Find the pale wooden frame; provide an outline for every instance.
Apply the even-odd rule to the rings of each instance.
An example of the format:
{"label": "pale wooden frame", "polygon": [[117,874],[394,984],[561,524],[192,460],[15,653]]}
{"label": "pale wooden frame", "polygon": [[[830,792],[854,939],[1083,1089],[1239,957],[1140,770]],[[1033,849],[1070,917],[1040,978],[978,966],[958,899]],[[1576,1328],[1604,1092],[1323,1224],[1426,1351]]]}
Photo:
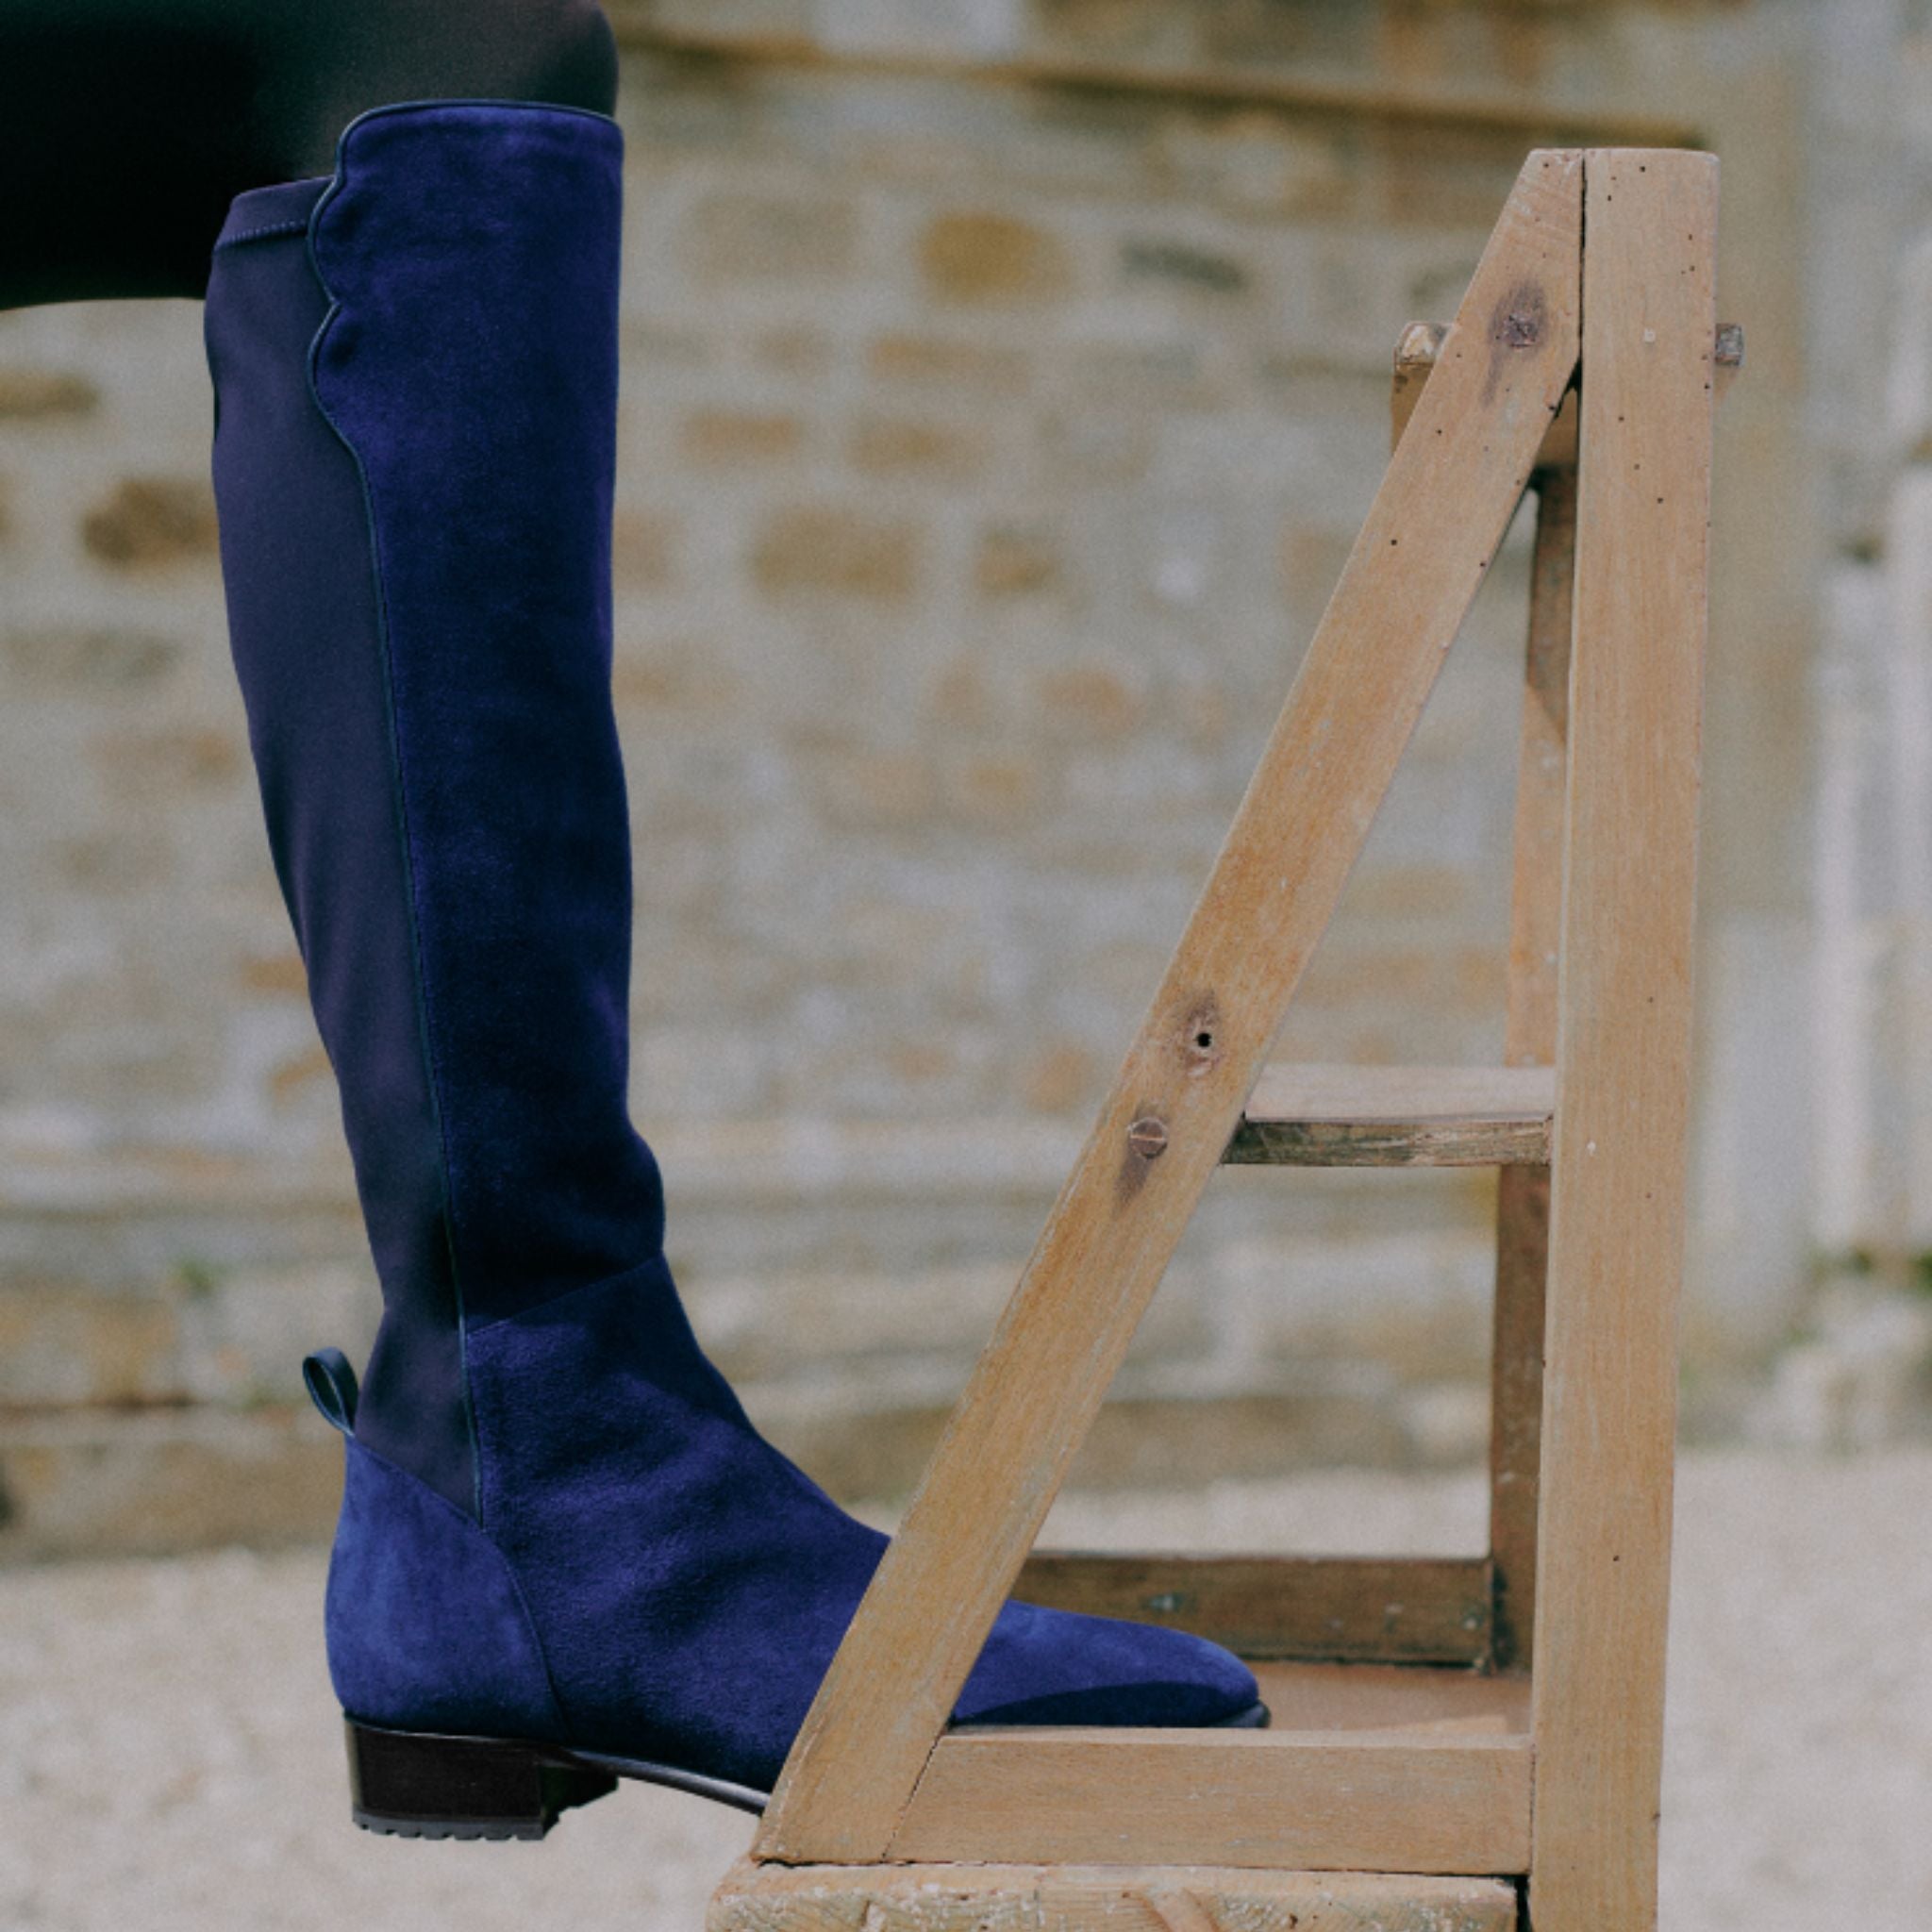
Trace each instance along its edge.
{"label": "pale wooden frame", "polygon": [[[1681,1254],[1698,730],[1713,379],[1715,161],[1667,150],[1532,154],[1489,242],[1159,993],[795,1743],[753,1856],[791,1865],[1004,1859],[1529,1874],[1539,1932],[1653,1924],[1677,1282]],[[1496,1563],[1508,1566],[1511,1642],[1536,1652],[1529,1729],[1486,1732],[947,1731],[946,1718],[1208,1176],[1233,1138],[1293,988],[1332,912],[1441,661],[1541,453],[1580,357],[1584,359],[1566,758],[1563,717],[1526,718],[1523,764],[1537,763],[1521,836],[1541,851],[1561,836],[1563,897],[1519,883],[1512,924],[1511,1063],[1556,1062],[1547,1231],[1548,1371],[1541,1390],[1499,1387]],[[1517,1355],[1542,1317],[1542,1169],[1529,1158],[1499,1208],[1499,1324]],[[1561,653],[1561,516],[1539,569],[1545,682]],[[1558,816],[1542,758],[1552,743],[1568,777]],[[1561,963],[1553,996],[1544,967],[1554,923]]]}

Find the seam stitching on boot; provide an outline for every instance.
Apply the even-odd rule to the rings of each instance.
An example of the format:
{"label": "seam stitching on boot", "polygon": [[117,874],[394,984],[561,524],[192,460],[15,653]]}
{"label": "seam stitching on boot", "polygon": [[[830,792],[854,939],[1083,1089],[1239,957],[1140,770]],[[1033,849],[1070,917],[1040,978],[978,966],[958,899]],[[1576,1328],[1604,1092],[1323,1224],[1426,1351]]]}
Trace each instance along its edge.
{"label": "seam stitching on boot", "polygon": [[212,252],[219,253],[248,242],[268,239],[307,233],[309,219],[306,217],[242,231],[224,238],[217,242]]}
{"label": "seam stitching on boot", "polygon": [[525,1593],[512,1559],[477,1520],[468,1516],[433,1486],[368,1445],[350,1437],[351,1447],[420,1491],[451,1515],[461,1528],[480,1536],[496,1558],[509,1586],[543,1677],[544,1685],[558,1726],[558,1742],[571,1734],[572,1728]]}
{"label": "seam stitching on boot", "polygon": [[477,1322],[471,1330],[472,1338],[479,1337],[506,1324],[553,1309],[573,1297],[608,1289],[653,1271],[661,1270],[668,1272],[669,1264],[662,1252],[596,1279],[561,1290],[524,1307]]}

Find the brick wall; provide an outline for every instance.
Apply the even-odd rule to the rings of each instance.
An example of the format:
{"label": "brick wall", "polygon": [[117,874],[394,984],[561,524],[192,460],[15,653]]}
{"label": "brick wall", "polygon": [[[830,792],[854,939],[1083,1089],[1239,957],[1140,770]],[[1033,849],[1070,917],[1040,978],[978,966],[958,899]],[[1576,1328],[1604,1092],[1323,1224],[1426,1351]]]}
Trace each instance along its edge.
{"label": "brick wall", "polygon": [[[1725,1371],[1784,1320],[1805,1238],[1783,1137],[1767,1167],[1762,1058],[1804,977],[1805,885],[1778,870],[1805,824],[1802,791],[1766,785],[1764,758],[1804,758],[1803,693],[1765,694],[1809,649],[1804,372],[1790,244],[1772,250],[1807,179],[1763,109],[1799,90],[1807,43],[1788,10],[1077,5],[741,5],[622,11],[627,155],[615,683],[638,853],[633,1109],[667,1168],[672,1251],[702,1332],[774,1432],[847,1493],[904,1484],[1011,1281],[1190,908],[1380,473],[1391,346],[1407,318],[1448,315],[1526,146],[1542,140],[1702,139],[1727,155],[1726,307],[1748,322],[1753,363],[1724,433],[1770,479],[1722,528],[1707,864],[1707,987],[1747,977],[1756,1005],[1721,1000],[1702,1035],[1698,1359]],[[267,860],[225,644],[206,475],[208,403],[194,306],[153,303],[0,315],[0,1471],[15,1553],[315,1531],[329,1513],[331,1442],[293,1403],[301,1350],[366,1341],[375,1311],[334,1100]],[[1489,1193],[1483,1175],[1224,1174],[1149,1321],[1086,1466],[1095,1480],[1262,1469],[1292,1457],[1451,1461],[1480,1450]],[[1451,662],[1282,1040],[1313,1058],[1484,1060],[1498,1056],[1524,547],[1516,534]]]}

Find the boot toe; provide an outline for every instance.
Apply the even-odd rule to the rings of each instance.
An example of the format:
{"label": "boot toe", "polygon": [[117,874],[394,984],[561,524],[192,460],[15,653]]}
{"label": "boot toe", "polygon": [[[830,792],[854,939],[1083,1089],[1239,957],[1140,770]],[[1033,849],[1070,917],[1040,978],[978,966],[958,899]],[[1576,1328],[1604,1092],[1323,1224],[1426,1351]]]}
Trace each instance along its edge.
{"label": "boot toe", "polygon": [[1182,1632],[1012,1603],[1003,1610],[956,1707],[956,1722],[977,1724],[1028,1724],[1208,1727],[1236,1722],[1257,1707],[1260,1691],[1252,1672],[1234,1655],[1209,1641]]}

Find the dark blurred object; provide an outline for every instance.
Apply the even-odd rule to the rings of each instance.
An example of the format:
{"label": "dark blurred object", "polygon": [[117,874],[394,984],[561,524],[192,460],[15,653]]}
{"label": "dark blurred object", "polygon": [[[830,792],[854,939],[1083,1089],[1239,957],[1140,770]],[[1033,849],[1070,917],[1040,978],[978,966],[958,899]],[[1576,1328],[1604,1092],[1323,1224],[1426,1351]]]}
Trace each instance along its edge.
{"label": "dark blurred object", "polygon": [[91,298],[203,294],[210,248],[231,198],[246,189],[332,171],[335,138],[359,111],[410,98],[478,97],[530,100],[611,111],[617,65],[609,29],[594,0],[0,0],[0,308]]}

